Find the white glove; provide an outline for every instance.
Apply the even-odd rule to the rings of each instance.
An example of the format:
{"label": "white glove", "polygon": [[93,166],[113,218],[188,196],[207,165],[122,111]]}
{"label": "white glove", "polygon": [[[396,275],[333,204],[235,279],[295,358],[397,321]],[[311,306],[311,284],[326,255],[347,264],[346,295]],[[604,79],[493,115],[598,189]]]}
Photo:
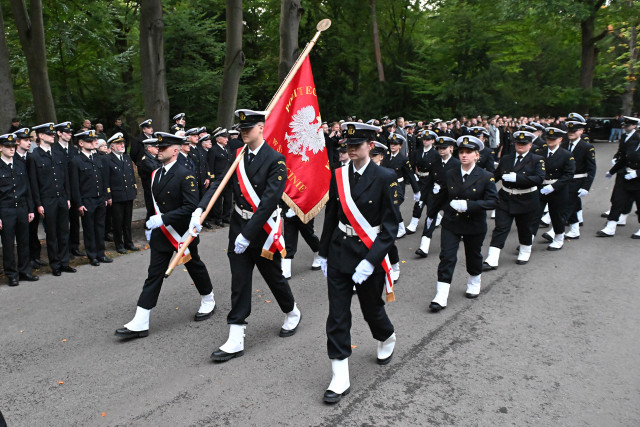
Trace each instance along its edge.
{"label": "white glove", "polygon": [[152,232],[152,230],[149,230],[145,229],[145,236],[148,242],[149,241],[150,241],[151,236]]}
{"label": "white glove", "polygon": [[352,277],[353,282],[357,284],[362,284],[366,280],[367,280],[374,270],[374,266],[370,262],[366,260],[362,260],[356,268],[355,272]]}
{"label": "white glove", "polygon": [[295,212],[291,209],[289,208],[286,213],[285,216],[287,218],[291,218],[296,216]]}
{"label": "white glove", "polygon": [[[202,226],[200,222],[200,217],[198,216],[192,216],[189,226],[188,230],[190,235],[196,238],[201,231],[202,229]],[[196,231],[194,233],[194,227]]]}
{"label": "white glove", "polygon": [[510,172],[512,173],[504,174],[502,176],[502,180],[505,182],[516,182],[516,176],[517,176],[515,172]]}
{"label": "white glove", "polygon": [[585,189],[581,188],[578,191],[578,197],[581,198],[589,194],[589,191]]}
{"label": "white glove", "polygon": [[327,275],[327,259],[323,257],[317,257],[319,258],[320,266],[321,270],[325,277],[326,279]]}
{"label": "white glove", "polygon": [[455,210],[459,212],[465,212],[467,209],[467,204],[466,200],[453,200],[450,202],[450,206]]}
{"label": "white glove", "polygon": [[440,190],[440,188],[441,188],[439,184],[435,183],[433,189],[433,194],[438,194]]}
{"label": "white glove", "polygon": [[616,166],[614,165],[618,162],[617,161],[614,157],[611,161],[611,165],[614,166]]}
{"label": "white glove", "polygon": [[415,193],[413,197],[415,202],[419,202],[421,197],[421,193],[420,192],[416,192],[418,193]]}
{"label": "white glove", "polygon": [[414,176],[417,182],[418,180],[419,182],[419,176],[416,174],[414,174]]}
{"label": "white glove", "polygon": [[553,186],[550,184],[546,185],[540,190],[541,195],[542,194],[545,195],[552,193],[554,190]]}
{"label": "white glove", "polygon": [[241,234],[239,234],[236,239],[235,241],[235,245],[234,252],[237,254],[241,254],[246,250],[249,245],[250,242]]}
{"label": "white glove", "polygon": [[632,170],[632,171],[626,174],[625,175],[625,179],[628,180],[634,179],[638,177],[637,172],[636,170]]}
{"label": "white glove", "polygon": [[150,230],[160,227],[163,223],[161,216],[161,215],[157,214],[152,216],[151,216],[147,222],[146,223],[146,228]]}
{"label": "white glove", "polygon": [[427,217],[426,222],[426,228],[429,229],[433,221],[433,219]]}
{"label": "white glove", "polygon": [[609,179],[613,176],[609,173],[611,172],[606,172],[605,177],[607,179]]}

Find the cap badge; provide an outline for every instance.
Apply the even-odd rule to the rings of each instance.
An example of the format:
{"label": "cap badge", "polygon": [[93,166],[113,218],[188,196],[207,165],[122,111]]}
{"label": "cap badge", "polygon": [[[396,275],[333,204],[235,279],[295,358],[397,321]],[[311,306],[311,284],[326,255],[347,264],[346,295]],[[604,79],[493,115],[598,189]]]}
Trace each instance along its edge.
{"label": "cap badge", "polygon": [[162,136],[160,135],[157,136],[157,141],[160,142],[162,141]]}
{"label": "cap badge", "polygon": [[246,120],[246,116],[244,112],[240,112],[239,115],[240,120],[244,120],[242,121]]}
{"label": "cap badge", "polygon": [[347,130],[348,135],[355,135],[355,130],[356,132],[355,126],[351,125],[348,126],[348,132]]}

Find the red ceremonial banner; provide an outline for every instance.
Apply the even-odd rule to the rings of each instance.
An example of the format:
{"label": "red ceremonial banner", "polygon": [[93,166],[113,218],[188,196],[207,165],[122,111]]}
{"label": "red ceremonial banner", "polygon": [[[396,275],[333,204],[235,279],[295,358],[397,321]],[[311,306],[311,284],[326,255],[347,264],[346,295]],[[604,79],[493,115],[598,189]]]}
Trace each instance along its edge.
{"label": "red ceremonial banner", "polygon": [[287,169],[287,181],[283,198],[289,207],[293,209],[301,220],[306,223],[319,213],[327,201],[331,175],[314,80],[308,56],[273,108],[265,123],[264,138],[274,149],[285,156]]}

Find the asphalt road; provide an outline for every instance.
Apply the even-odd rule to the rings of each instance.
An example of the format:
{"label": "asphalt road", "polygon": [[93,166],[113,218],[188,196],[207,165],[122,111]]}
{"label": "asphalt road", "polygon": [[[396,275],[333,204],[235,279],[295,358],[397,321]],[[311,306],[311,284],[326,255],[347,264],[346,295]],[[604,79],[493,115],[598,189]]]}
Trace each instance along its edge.
{"label": "asphalt road", "polygon": [[[419,234],[398,240],[402,264],[400,281],[396,287],[397,301],[386,306],[398,336],[394,360],[382,368],[375,363],[376,347],[354,299],[353,352],[350,362],[352,392],[334,407],[322,404],[322,395],[331,378],[324,328],[327,311],[326,283],[322,273],[309,270],[312,255],[304,243],[294,261],[292,288],[304,317],[297,334],[289,338],[278,338],[283,316],[261,278],[254,275],[253,310],[246,333],[245,356],[223,364],[211,364],[208,355],[227,339],[226,315],[230,307],[230,274],[226,255],[227,231],[204,232],[200,249],[214,282],[217,312],[209,321],[196,323],[191,320],[199,305],[199,297],[186,272],[180,267],[165,284],[157,307],[152,311],[150,337],[125,343],[112,334],[132,317],[148,264],[149,252],[133,253],[99,267],[81,266],[77,274],[45,275],[36,283],[23,283],[16,288],[0,285],[0,406],[9,426],[136,425],[173,426],[235,425],[239,426],[292,425],[440,425],[631,426],[640,423],[639,343],[640,295],[637,265],[640,241],[628,238],[639,227],[634,216],[610,239],[595,238],[595,232],[605,224],[599,213],[607,209],[612,183],[602,178],[615,147],[602,143],[597,146],[599,173],[591,193],[585,200],[585,222],[580,240],[567,242],[562,251],[549,253],[539,237],[528,266],[515,266],[515,232],[510,236],[497,271],[483,274],[483,291],[477,300],[464,299],[466,276],[463,258],[458,264],[447,309],[435,315],[426,309],[435,292],[439,231],[435,234],[429,259],[418,259],[413,253],[419,242]],[[411,202],[404,203],[405,221],[410,217]]]}

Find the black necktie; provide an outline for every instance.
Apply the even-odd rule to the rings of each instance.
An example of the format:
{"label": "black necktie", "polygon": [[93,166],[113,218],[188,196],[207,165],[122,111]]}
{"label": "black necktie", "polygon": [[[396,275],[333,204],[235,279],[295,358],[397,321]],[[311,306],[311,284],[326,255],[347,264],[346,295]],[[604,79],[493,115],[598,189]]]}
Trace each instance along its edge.
{"label": "black necktie", "polygon": [[442,167],[445,168],[446,164],[443,160],[442,165]]}
{"label": "black necktie", "polygon": [[569,142],[568,148],[571,153],[573,149],[573,143],[571,142]]}
{"label": "black necktie", "polygon": [[255,157],[255,154],[253,153],[249,153],[248,156],[248,164],[252,164],[251,163]]}
{"label": "black necktie", "polygon": [[548,158],[551,159],[554,153],[551,151],[549,151]]}
{"label": "black necktie", "polygon": [[356,186],[361,176],[361,174],[357,172],[355,172],[354,175],[354,180]]}
{"label": "black necktie", "polygon": [[522,155],[518,155],[517,158],[516,166],[520,165],[523,159],[523,156]]}
{"label": "black necktie", "polygon": [[462,177],[463,184],[465,181],[466,183],[466,180],[468,176],[468,175],[466,172]]}
{"label": "black necktie", "polygon": [[165,170],[163,166],[161,169],[160,167],[160,172],[157,177],[156,180],[155,184],[158,184],[163,177],[165,173]]}
{"label": "black necktie", "polygon": [[90,154],[89,157],[92,163],[94,161],[93,154]]}

